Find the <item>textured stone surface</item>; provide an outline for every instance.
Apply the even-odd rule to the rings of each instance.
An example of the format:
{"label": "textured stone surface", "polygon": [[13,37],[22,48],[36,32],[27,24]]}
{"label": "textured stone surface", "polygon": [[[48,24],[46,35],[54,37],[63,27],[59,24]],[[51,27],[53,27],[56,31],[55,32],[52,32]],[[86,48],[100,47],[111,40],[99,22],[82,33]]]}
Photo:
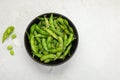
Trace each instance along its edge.
{"label": "textured stone surface", "polygon": [[[0,0],[0,42],[2,42],[1,40],[3,32],[9,25],[14,25],[15,27],[15,32],[17,35],[17,42],[11,40],[11,39],[7,40],[4,44],[0,43],[0,80],[120,80],[120,1],[118,0]],[[55,12],[60,13],[66,16],[71,19],[71,20],[75,25],[79,33],[79,44],[76,52],[74,56],[66,63],[59,66],[53,67],[44,66],[37,63],[32,60],[27,53],[24,46],[24,33],[26,28],[31,20],[35,17],[39,15],[48,12]],[[15,55],[11,56],[7,50],[7,48],[6,50],[7,45],[14,45]]]}

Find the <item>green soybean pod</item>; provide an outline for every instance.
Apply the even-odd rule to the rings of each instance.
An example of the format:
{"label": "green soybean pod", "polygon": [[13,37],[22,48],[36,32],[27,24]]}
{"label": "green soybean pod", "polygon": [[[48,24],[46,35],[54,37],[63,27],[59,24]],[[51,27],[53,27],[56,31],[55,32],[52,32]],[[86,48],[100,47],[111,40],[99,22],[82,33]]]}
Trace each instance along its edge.
{"label": "green soybean pod", "polygon": [[45,21],[41,21],[42,26],[40,27],[46,26],[46,22]]}
{"label": "green soybean pod", "polygon": [[30,33],[28,33],[29,35],[29,37],[27,38],[31,39],[34,34],[35,26],[37,24],[33,24],[30,29]]}
{"label": "green soybean pod", "polygon": [[43,51],[44,56],[45,55],[49,54],[49,52],[45,51]]}
{"label": "green soybean pod", "polygon": [[61,52],[57,52],[56,55],[58,59],[61,55],[63,53]]}
{"label": "green soybean pod", "polygon": [[59,36],[58,39],[59,44],[60,43],[59,47],[62,47],[63,49],[63,41],[62,37]]}
{"label": "green soybean pod", "polygon": [[12,34],[14,30],[14,26],[9,26],[5,31],[3,34],[2,41],[3,44],[5,40]]}
{"label": "green soybean pod", "polygon": [[67,41],[66,46],[67,46],[72,42],[74,38],[72,32],[69,36],[68,40]]}
{"label": "green soybean pod", "polygon": [[45,14],[44,16],[45,22],[47,29],[49,26],[49,22],[47,17],[46,16]]}
{"label": "green soybean pod", "polygon": [[46,38],[48,36],[40,34],[36,34],[35,37],[38,38]]}
{"label": "green soybean pod", "polygon": [[41,39],[39,37],[35,37],[35,38],[39,44],[40,42],[41,44]]}
{"label": "green soybean pod", "polygon": [[57,19],[56,21],[57,26],[58,25],[57,29],[62,33],[65,31],[59,26],[61,25]]}
{"label": "green soybean pod", "polygon": [[33,54],[39,58],[41,58],[43,55],[44,54],[32,52]]}
{"label": "green soybean pod", "polygon": [[63,41],[62,37],[59,36],[58,38],[59,46],[60,47],[49,50],[52,54],[53,53],[59,52],[63,50]]}
{"label": "green soybean pod", "polygon": [[30,30],[31,35],[34,31],[37,24],[33,24],[30,29]]}
{"label": "green soybean pod", "polygon": [[49,52],[54,53],[56,53],[62,51],[64,49],[61,47],[57,47],[59,48],[56,48],[49,50]]}
{"label": "green soybean pod", "polygon": [[[35,44],[36,45],[39,43],[35,40],[34,42]],[[36,46],[35,46],[35,47],[36,47]]]}
{"label": "green soybean pod", "polygon": [[43,21],[39,21],[38,26],[39,28],[43,27],[42,22]]}
{"label": "green soybean pod", "polygon": [[63,37],[63,33],[61,31],[63,30],[58,26],[57,21],[58,20],[54,20],[55,30],[53,30],[56,34],[62,37]]}
{"label": "green soybean pod", "polygon": [[62,30],[63,31],[68,34],[70,34],[70,33],[67,28],[63,22],[63,20],[61,24],[57,19],[57,23]]}
{"label": "green soybean pod", "polygon": [[51,43],[51,47],[54,48],[56,48],[56,46],[58,42],[57,40],[53,39]]}
{"label": "green soybean pod", "polygon": [[60,44],[58,43],[57,42],[56,47],[59,47]]}
{"label": "green soybean pod", "polygon": [[37,32],[36,31],[32,32],[35,34],[33,34],[34,36],[34,40],[36,46],[38,43],[39,43],[36,38],[35,35],[37,35]]}
{"label": "green soybean pod", "polygon": [[52,59],[56,58],[56,55],[54,54],[46,54],[48,55],[44,55],[39,59],[42,61],[46,60],[47,59]]}
{"label": "green soybean pod", "polygon": [[60,28],[57,23],[58,23],[57,20],[52,21],[54,22],[54,25],[58,32],[59,30],[59,33],[61,29]]}
{"label": "green soybean pod", "polygon": [[49,29],[44,27],[44,30],[48,32],[53,38],[58,39],[58,37],[54,32]]}
{"label": "green soybean pod", "polygon": [[34,32],[34,36],[37,35],[37,31],[34,30],[33,34]]}
{"label": "green soybean pod", "polygon": [[50,17],[49,21],[51,29],[56,29],[54,27],[53,18],[53,14],[51,14]]}
{"label": "green soybean pod", "polygon": [[51,49],[51,45],[52,37],[50,36],[48,36],[47,41],[47,45],[48,49]]}
{"label": "green soybean pod", "polygon": [[63,19],[63,21],[68,28],[71,33],[75,33],[74,32],[72,28],[69,24],[67,20],[65,19]]}
{"label": "green soybean pod", "polygon": [[67,34],[64,34],[63,40],[65,41],[63,43],[65,48],[67,41]]}
{"label": "green soybean pod", "polygon": [[66,33],[69,34],[71,33],[67,30],[69,29],[65,29],[67,28],[63,25],[59,24],[60,28]]}
{"label": "green soybean pod", "polygon": [[41,28],[38,27],[38,25],[36,25],[35,30],[39,33],[44,35],[48,35],[48,33]]}
{"label": "green soybean pod", "polygon": [[55,45],[59,42],[55,39],[53,39],[52,42],[53,45]]}
{"label": "green soybean pod", "polygon": [[64,24],[69,25],[68,21],[65,19],[63,19]]}
{"label": "green soybean pod", "polygon": [[30,40],[30,34],[28,32],[24,32],[26,33],[29,40]]}
{"label": "green soybean pod", "polygon": [[51,59],[47,59],[43,62],[46,63],[48,63],[53,60]]}
{"label": "green soybean pod", "polygon": [[30,43],[32,51],[36,53],[37,53],[37,49],[35,45],[35,42],[33,34],[30,40]]}
{"label": "green soybean pod", "polygon": [[74,35],[74,32],[71,26],[69,24],[68,27],[72,34],[73,33]]}
{"label": "green soybean pod", "polygon": [[41,51],[43,51],[44,50],[42,44],[40,42],[38,45],[38,49]]}
{"label": "green soybean pod", "polygon": [[37,36],[37,32],[35,31],[33,32],[34,36],[34,42],[36,46],[38,43],[38,42],[35,37],[36,34]]}
{"label": "green soybean pod", "polygon": [[69,52],[72,46],[72,44],[70,44],[66,49],[63,54],[63,55],[60,56],[59,59],[64,59],[67,55]]}
{"label": "green soybean pod", "polygon": [[53,18],[53,15],[51,15],[50,18],[49,23],[50,21],[50,29],[55,33],[58,35],[61,34],[58,32],[61,32],[57,29],[59,28],[60,29],[56,22],[56,20],[53,20],[52,16]]}
{"label": "green soybean pod", "polygon": [[28,38],[31,39],[34,34],[32,33],[30,33]]}
{"label": "green soybean pod", "polygon": [[64,18],[61,17],[57,18],[57,19],[60,24],[64,24],[63,19]]}
{"label": "green soybean pod", "polygon": [[67,29],[68,31],[68,27],[67,27],[64,22],[64,18],[60,18],[59,20],[58,18],[58,22],[62,25],[63,25],[64,29]]}
{"label": "green soybean pod", "polygon": [[34,55],[36,55],[36,56],[40,58],[44,55],[42,54],[38,54],[40,53]]}
{"label": "green soybean pod", "polygon": [[43,38],[39,37],[35,37],[36,40],[38,44],[35,46],[38,47],[38,51],[43,51],[44,49],[42,45],[42,40],[41,39]]}
{"label": "green soybean pod", "polygon": [[43,21],[46,20],[42,17],[36,17],[41,21]]}
{"label": "green soybean pod", "polygon": [[50,30],[52,30],[56,35],[62,36],[62,33],[58,30],[54,28]]}
{"label": "green soybean pod", "polygon": [[42,38],[42,42],[43,48],[47,51],[48,51],[47,44],[47,42],[45,38]]}

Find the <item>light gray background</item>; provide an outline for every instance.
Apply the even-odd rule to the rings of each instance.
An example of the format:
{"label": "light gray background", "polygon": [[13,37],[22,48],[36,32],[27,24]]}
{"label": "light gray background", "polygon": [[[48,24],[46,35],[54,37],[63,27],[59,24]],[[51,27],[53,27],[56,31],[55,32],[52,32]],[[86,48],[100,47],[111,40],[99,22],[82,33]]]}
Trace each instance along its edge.
{"label": "light gray background", "polygon": [[[0,0],[0,80],[120,80],[120,0]],[[70,18],[75,25],[78,31],[80,40],[79,43],[77,50],[74,56],[66,63],[62,65],[54,67],[51,67],[43,66],[35,62],[30,58],[25,49],[24,44],[24,33],[26,28],[32,19],[37,16],[47,12],[55,12],[60,13]],[[14,25],[15,27],[15,33],[17,34],[17,38],[14,42],[10,39],[8,39],[3,45],[1,42],[2,35],[4,31],[9,25]],[[14,46],[15,54],[14,56],[11,56],[7,50],[6,51],[6,46],[10,44]]]}

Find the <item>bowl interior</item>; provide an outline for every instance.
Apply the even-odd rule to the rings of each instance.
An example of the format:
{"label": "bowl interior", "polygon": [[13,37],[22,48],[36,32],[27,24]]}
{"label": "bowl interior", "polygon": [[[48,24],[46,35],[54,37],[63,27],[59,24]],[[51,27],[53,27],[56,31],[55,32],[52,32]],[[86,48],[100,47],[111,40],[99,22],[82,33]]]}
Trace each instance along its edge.
{"label": "bowl interior", "polygon": [[[26,30],[24,38],[25,46],[26,49],[28,53],[31,57],[32,58],[36,61],[39,63],[46,65],[52,65],[50,66],[54,65],[58,65],[63,63],[70,59],[73,55],[77,47],[78,43],[78,34],[76,29],[74,25],[71,21],[69,21],[71,20],[66,17],[60,14],[56,13],[52,13],[53,15],[54,16],[59,17],[57,16],[61,16],[66,19],[67,19],[71,27],[73,28],[76,38],[72,43],[72,46],[70,52],[70,57],[68,54],[64,60],[59,60],[57,59],[56,61],[52,61],[52,62],[46,64],[42,62],[41,62],[39,58],[35,56],[34,58],[32,57],[32,53],[30,45],[26,32],[30,33],[30,29],[31,25],[35,23],[38,24],[40,20],[36,17],[36,18],[31,21]],[[46,15],[46,17],[50,17],[51,13],[45,13],[47,14],[43,14],[39,16],[37,17],[40,17]]]}

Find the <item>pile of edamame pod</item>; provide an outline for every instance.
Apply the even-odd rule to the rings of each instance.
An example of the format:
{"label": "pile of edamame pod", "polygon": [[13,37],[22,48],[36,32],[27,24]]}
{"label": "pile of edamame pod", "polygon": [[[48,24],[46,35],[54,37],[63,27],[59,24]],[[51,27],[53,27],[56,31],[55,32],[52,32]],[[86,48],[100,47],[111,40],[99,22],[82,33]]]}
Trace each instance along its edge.
{"label": "pile of edamame pod", "polygon": [[41,17],[38,17],[39,21],[39,22],[37,25],[36,23],[32,24],[30,28],[30,31],[31,32],[27,33],[31,48],[33,55],[33,59],[34,57],[35,56],[41,59],[39,60],[45,63],[49,63],[58,59],[63,60],[65,59],[68,54],[70,57],[70,50],[72,46],[72,42],[75,38],[74,32],[72,28],[69,24],[67,20],[67,19],[64,18],[60,16],[57,17],[52,14],[51,13],[49,17],[45,15]]}

